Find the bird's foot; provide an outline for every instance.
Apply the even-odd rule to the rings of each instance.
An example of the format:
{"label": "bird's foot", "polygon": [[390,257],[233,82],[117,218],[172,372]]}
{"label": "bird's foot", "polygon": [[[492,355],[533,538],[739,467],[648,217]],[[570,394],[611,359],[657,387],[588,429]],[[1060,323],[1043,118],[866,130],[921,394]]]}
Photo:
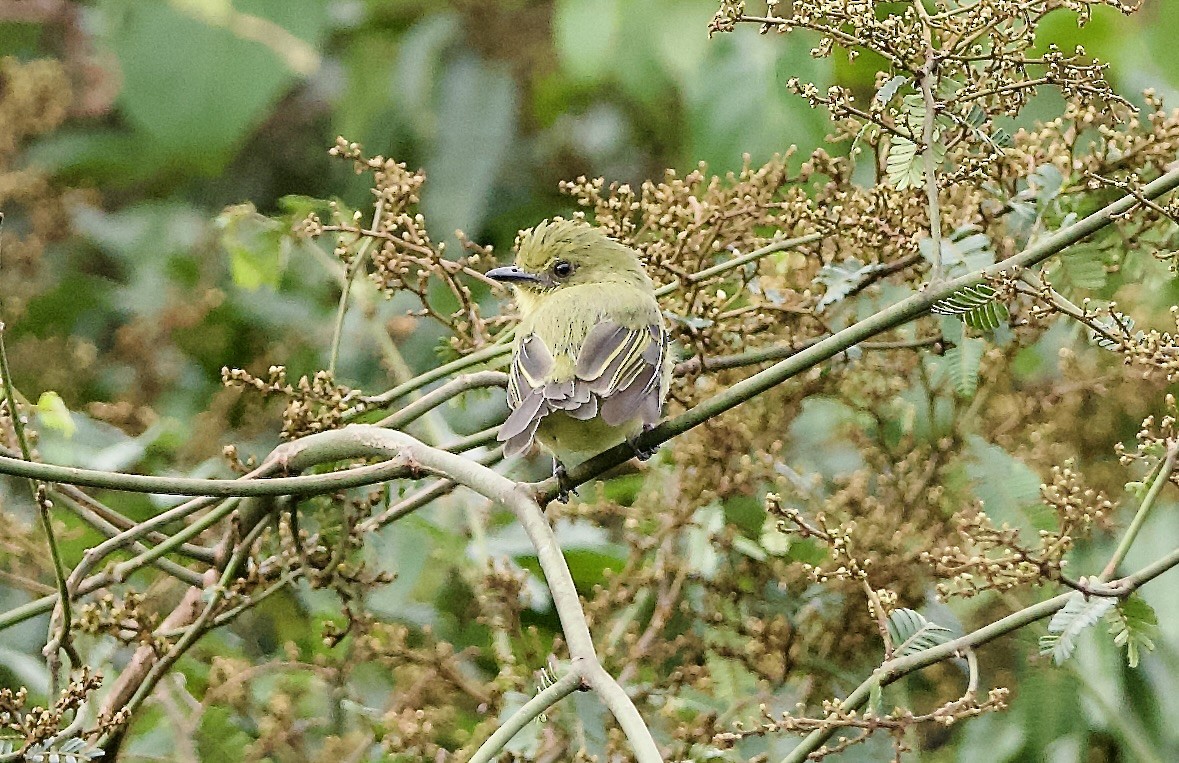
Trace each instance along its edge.
{"label": "bird's foot", "polygon": [[553,476],[557,479],[559,491],[554,500],[566,504],[570,503],[570,499],[572,495],[577,495],[575,487],[568,484],[567,472],[563,464],[555,458],[553,460]]}
{"label": "bird's foot", "polygon": [[[637,445],[633,439],[627,438],[627,443],[636,457],[641,461],[646,461],[653,457],[658,451],[658,446],[647,448],[643,448]],[[650,425],[644,425],[641,433],[645,433],[654,427]]]}

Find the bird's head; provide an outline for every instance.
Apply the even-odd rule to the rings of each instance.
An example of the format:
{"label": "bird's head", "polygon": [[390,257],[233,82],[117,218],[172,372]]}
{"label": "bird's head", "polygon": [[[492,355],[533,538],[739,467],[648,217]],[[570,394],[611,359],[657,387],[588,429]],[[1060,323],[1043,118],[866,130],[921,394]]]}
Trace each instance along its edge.
{"label": "bird's head", "polygon": [[651,283],[634,250],[608,237],[599,229],[580,221],[554,219],[522,232],[517,241],[516,265],[496,268],[486,274],[493,279],[513,285],[520,296],[536,296],[557,289],[584,284],[603,283],[626,283],[650,288]]}

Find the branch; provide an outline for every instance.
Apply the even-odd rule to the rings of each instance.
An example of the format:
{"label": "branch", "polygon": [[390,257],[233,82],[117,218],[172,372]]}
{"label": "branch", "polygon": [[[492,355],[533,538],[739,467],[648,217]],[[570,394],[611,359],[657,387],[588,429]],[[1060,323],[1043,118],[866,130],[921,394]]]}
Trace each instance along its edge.
{"label": "branch", "polygon": [[930,20],[924,5],[924,0],[914,0],[914,5],[922,22],[921,27],[926,50],[926,60],[916,79],[923,96],[925,108],[922,130],[925,184],[930,221],[930,231],[933,266],[930,280],[936,283],[942,279],[941,224],[939,194],[936,171],[936,158],[934,146],[934,136],[937,107],[934,95],[934,81],[937,64],[937,52],[933,46]]}
{"label": "branch", "polygon": [[[362,270],[367,259],[369,250],[375,239],[371,237],[365,237],[358,250],[352,262],[346,267],[342,276],[342,282],[340,299],[338,304],[329,355],[328,372],[334,376],[339,353],[345,317],[352,284],[357,274]],[[372,227],[376,228],[382,217],[385,199],[379,196],[375,202]]]}
{"label": "branch", "polygon": [[[1135,195],[1127,195],[1004,260],[949,281],[928,285],[924,290],[838,332],[746,379],[715,396],[639,435],[632,445],[625,443],[611,448],[570,470],[564,480],[566,487],[577,487],[633,457],[634,449],[653,450],[663,443],[756,396],[865,340],[924,315],[937,302],[948,297],[961,288],[977,284],[989,276],[1012,272],[1035,265],[1104,228],[1141,201]],[[1172,169],[1142,188],[1141,196],[1153,200],[1179,187],[1179,169]],[[554,478],[534,485],[542,502],[550,501],[558,494],[560,487]]]}
{"label": "branch", "polygon": [[812,233],[799,237],[779,240],[747,253],[697,272],[688,274],[681,279],[676,279],[656,289],[656,297],[665,296],[673,292],[681,286],[681,281],[685,281],[690,284],[696,284],[710,278],[759,260],[771,254],[791,249],[821,240],[824,234],[820,233]]}
{"label": "branch", "polygon": [[596,652],[576,587],[556,538],[542,510],[529,489],[466,457],[428,446],[406,434],[369,425],[349,425],[341,429],[316,434],[279,446],[267,460],[305,468],[318,463],[348,458],[385,457],[414,471],[445,477],[505,506],[513,512],[532,543],[551,594],[571,657],[571,671],[599,696],[615,717],[630,742],[639,763],[660,763],[662,758],[645,722],[630,698],[618,683],[603,668]]}
{"label": "branch", "polygon": [[[406,467],[388,462],[345,469],[323,474],[291,477],[258,478],[264,475],[255,472],[236,479],[215,479],[149,476],[110,472],[32,462],[0,456],[0,473],[46,481],[131,492],[212,497],[260,497],[290,495],[313,495],[389,481],[410,474]],[[279,472],[284,464],[271,463],[267,473]]]}
{"label": "branch", "polygon": [[1170,480],[1179,459],[1179,440],[1169,442],[1165,457],[1159,466],[1158,474],[1144,497],[1129,526],[1113,555],[1099,576],[1099,581],[1107,581],[1114,575],[1119,564],[1124,560],[1163,488]]}
{"label": "branch", "polygon": [[364,412],[373,408],[380,408],[433,382],[470,367],[508,355],[511,351],[511,343],[505,342],[501,344],[497,343],[437,367],[380,394],[364,398],[362,404],[346,412],[343,416],[345,421],[353,421]]}
{"label": "branch", "polygon": [[[30,482],[33,498],[38,507],[40,520],[51,557],[60,606],[61,624],[57,635],[53,636],[53,626],[51,617],[50,634],[45,649],[45,654],[49,662],[51,690],[55,695],[58,691],[58,647],[63,650],[70,662],[71,669],[81,663],[79,656],[73,646],[71,636],[72,616],[64,564],[52,525],[51,509],[52,505],[47,494],[47,486],[39,482]],[[0,322],[0,377],[11,423],[23,457],[22,463],[33,463],[12,379],[4,342],[5,325]],[[0,214],[0,225],[4,218]]]}
{"label": "branch", "polygon": [[562,699],[577,690],[584,689],[582,676],[575,672],[570,672],[535,696],[521,707],[479,747],[468,763],[491,763],[498,752],[502,751],[508,742],[528,723],[542,714]]}
{"label": "branch", "polygon": [[393,429],[402,429],[413,421],[459,394],[472,389],[490,387],[506,387],[508,375],[500,371],[486,370],[459,376],[455,378],[394,413],[376,422],[377,426]]}
{"label": "branch", "polygon": [[[1054,614],[1065,607],[1075,594],[1071,591],[1020,610],[969,634],[911,655],[884,662],[873,674],[856,688],[839,706],[839,712],[849,712],[863,706],[876,686],[884,687],[911,673],[973,649]],[[1127,596],[1151,580],[1179,565],[1179,548],[1168,555],[1114,584],[1119,597]],[[811,733],[783,759],[782,763],[801,763],[836,733],[839,727],[831,726]]]}

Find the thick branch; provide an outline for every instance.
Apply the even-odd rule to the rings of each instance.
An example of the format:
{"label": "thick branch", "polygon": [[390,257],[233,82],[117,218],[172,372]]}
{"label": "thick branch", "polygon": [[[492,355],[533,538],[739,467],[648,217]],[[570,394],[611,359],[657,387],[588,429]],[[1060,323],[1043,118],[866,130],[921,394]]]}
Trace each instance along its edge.
{"label": "thick branch", "polygon": [[[213,479],[153,476],[118,473],[32,462],[0,456],[0,473],[45,481],[124,491],[170,495],[225,497],[256,497],[319,494],[383,482],[409,475],[404,465],[389,462],[346,469],[323,474],[259,479],[257,473],[234,479]],[[280,471],[284,464],[273,463],[268,473]]]}
{"label": "thick branch", "polygon": [[284,445],[274,451],[271,460],[302,467],[345,458],[386,457],[413,470],[448,478],[510,509],[525,530],[537,554],[538,562],[545,576],[571,657],[571,670],[598,694],[622,727],[640,763],[663,761],[644,720],[625,691],[603,668],[597,655],[573,579],[556,538],[540,506],[527,488],[466,457],[428,446],[404,433],[366,425],[349,425],[340,430],[315,434]]}
{"label": "thick branch", "polygon": [[[1127,195],[1071,225],[1061,229],[1021,252],[997,263],[949,281],[928,285],[924,290],[840,331],[746,379],[678,416],[667,420],[636,438],[633,446],[625,443],[610,449],[570,470],[565,478],[566,486],[576,487],[633,457],[634,449],[651,450],[671,439],[807,370],[865,340],[910,321],[928,312],[935,303],[948,297],[963,287],[977,284],[987,276],[1029,267],[1043,261],[1109,225],[1140,202],[1134,195]],[[1152,200],[1179,187],[1179,169],[1173,169],[1141,189],[1142,196]],[[537,485],[543,502],[555,498],[560,488],[554,478]]]}

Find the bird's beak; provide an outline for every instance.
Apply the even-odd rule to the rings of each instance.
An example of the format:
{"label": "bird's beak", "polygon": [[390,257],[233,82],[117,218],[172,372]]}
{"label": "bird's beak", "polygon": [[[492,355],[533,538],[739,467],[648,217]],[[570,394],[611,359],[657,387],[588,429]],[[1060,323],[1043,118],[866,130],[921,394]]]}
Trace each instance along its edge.
{"label": "bird's beak", "polygon": [[507,266],[492,269],[486,272],[486,276],[494,280],[507,283],[539,283],[541,279],[537,276],[527,272],[516,266]]}

